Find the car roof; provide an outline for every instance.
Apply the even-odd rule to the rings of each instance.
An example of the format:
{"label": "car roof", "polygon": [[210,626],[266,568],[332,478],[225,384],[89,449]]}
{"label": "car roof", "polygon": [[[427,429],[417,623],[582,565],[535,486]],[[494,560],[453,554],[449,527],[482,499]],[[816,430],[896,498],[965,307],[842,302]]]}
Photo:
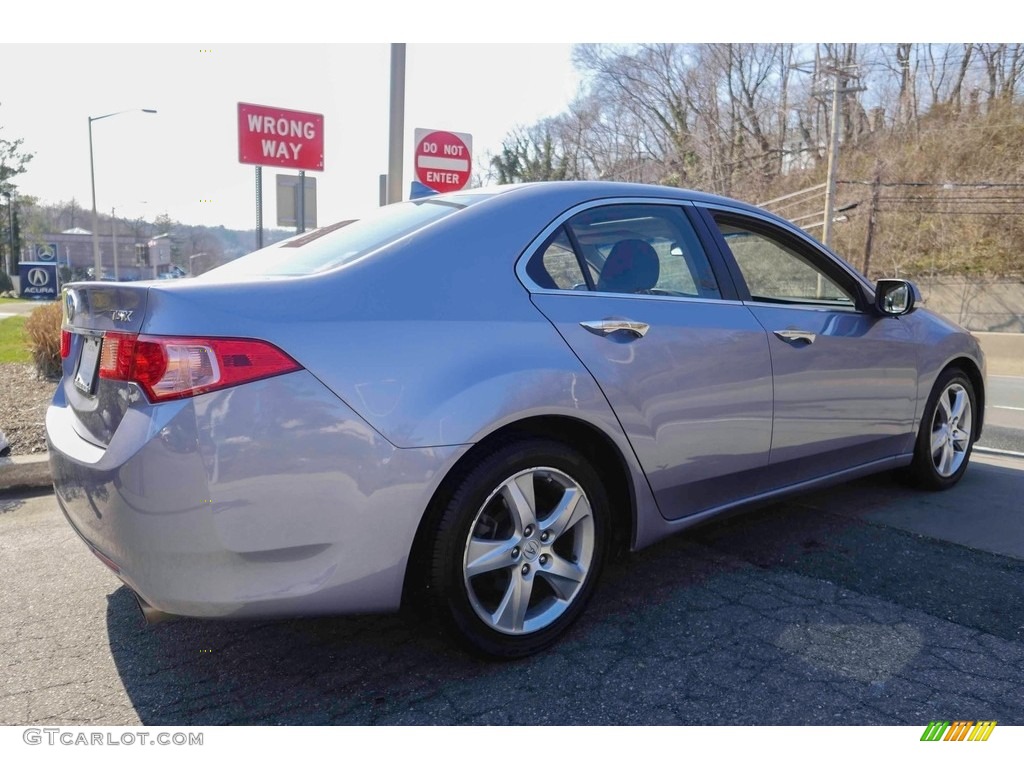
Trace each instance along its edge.
{"label": "car roof", "polygon": [[541,198],[551,196],[563,197],[567,195],[577,196],[581,201],[604,198],[627,197],[650,197],[714,204],[743,209],[763,215],[770,214],[762,208],[731,198],[690,189],[658,185],[623,182],[578,180],[574,181],[547,181],[488,186],[465,190],[445,196],[455,200],[460,196],[493,196],[515,193],[516,197],[526,197]]}

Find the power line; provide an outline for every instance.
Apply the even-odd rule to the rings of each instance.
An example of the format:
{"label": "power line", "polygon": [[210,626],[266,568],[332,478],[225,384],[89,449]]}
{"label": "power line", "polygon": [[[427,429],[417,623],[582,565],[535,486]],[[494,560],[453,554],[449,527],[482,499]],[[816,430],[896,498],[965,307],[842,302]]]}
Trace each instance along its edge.
{"label": "power line", "polygon": [[927,202],[974,202],[978,203],[1001,202],[1008,202],[1013,203],[1024,202],[1024,196],[1017,197],[1011,196],[971,196],[959,195],[953,196],[931,195],[908,195],[904,197],[886,197],[881,199],[888,201],[906,202],[910,203],[922,201]]}
{"label": "power line", "polygon": [[1022,210],[999,210],[977,211],[939,209],[918,209],[906,210],[908,209],[879,208],[879,213],[896,213],[905,215],[922,214],[940,214],[946,216],[1019,216]]}
{"label": "power line", "polygon": [[[1024,182],[991,182],[987,181],[967,182],[930,182],[902,181],[900,182],[882,182],[879,186],[886,187],[934,187],[948,189],[975,188],[979,189],[1000,188],[1024,188]],[[871,186],[874,182],[861,180],[840,180],[836,183]]]}

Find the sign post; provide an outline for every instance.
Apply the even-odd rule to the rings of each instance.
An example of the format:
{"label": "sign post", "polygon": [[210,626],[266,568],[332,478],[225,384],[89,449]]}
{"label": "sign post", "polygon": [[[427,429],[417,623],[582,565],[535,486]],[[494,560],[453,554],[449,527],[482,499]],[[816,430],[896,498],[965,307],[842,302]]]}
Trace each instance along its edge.
{"label": "sign post", "polygon": [[262,206],[262,166],[273,166],[301,170],[320,171],[324,170],[324,118],[322,114],[312,113],[239,102],[238,109],[239,163],[256,165],[257,243],[258,249],[263,247]]}
{"label": "sign post", "polygon": [[263,248],[263,212],[262,189],[262,167],[258,165],[255,168],[255,189],[256,211],[256,241],[258,250]]}
{"label": "sign post", "polygon": [[417,128],[415,132],[415,148],[414,159],[416,179],[426,187],[438,193],[452,192],[463,189],[469,182],[472,169],[472,136],[468,134]]}

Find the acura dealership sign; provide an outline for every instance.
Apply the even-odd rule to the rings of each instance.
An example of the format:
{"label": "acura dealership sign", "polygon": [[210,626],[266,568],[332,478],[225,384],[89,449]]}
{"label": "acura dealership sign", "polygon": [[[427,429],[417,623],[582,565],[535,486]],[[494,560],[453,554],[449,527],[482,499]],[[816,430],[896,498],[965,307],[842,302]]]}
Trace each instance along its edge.
{"label": "acura dealership sign", "polygon": [[20,262],[19,270],[20,294],[22,298],[56,300],[59,294],[57,274],[57,265],[52,262]]}

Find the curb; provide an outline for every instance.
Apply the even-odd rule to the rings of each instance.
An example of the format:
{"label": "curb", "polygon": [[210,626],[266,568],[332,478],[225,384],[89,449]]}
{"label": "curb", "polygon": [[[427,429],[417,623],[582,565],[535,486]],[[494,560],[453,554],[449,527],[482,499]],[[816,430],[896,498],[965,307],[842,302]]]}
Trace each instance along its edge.
{"label": "curb", "polygon": [[0,458],[0,493],[16,489],[39,488],[52,488],[52,477],[47,453],[40,454],[19,455]]}
{"label": "curb", "polygon": [[972,451],[985,455],[991,455],[1015,458],[1024,459],[1024,452],[993,448],[983,446],[975,445]]}

